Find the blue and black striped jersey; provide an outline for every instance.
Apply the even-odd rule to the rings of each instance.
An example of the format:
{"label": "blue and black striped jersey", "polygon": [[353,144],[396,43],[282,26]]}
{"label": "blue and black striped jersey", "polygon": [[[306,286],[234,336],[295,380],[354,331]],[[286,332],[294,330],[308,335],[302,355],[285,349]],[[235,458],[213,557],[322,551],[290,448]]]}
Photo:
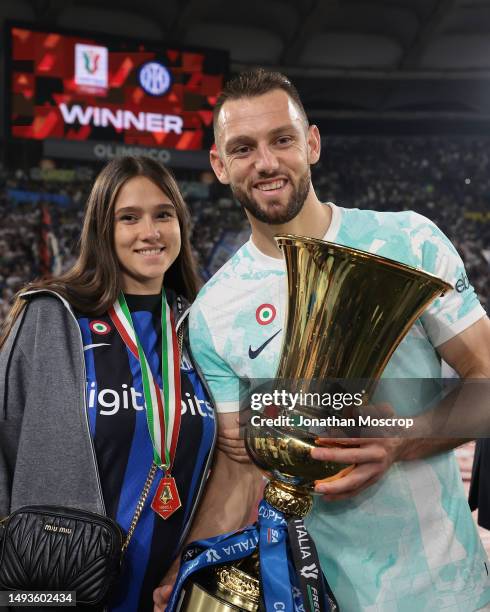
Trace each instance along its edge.
{"label": "blue and black striped jersey", "polygon": [[[108,516],[116,520],[126,532],[129,528],[136,506],[152,463],[153,453],[144,407],[144,400],[139,362],[123,342],[108,315],[93,318],[78,316],[83,340],[87,379],[87,406],[90,428],[96,455],[103,496]],[[110,609],[116,611],[153,610],[152,593],[166,573],[178,552],[186,526],[191,516],[202,481],[214,439],[215,417],[209,398],[189,360],[184,356],[181,361],[182,421],[176,456],[172,474],[176,480],[182,507],[166,520],[154,513],[150,506],[162,474],[158,471],[134,534],[125,556],[124,573],[118,591],[111,600]],[[131,312],[135,328],[146,354],[153,373],[161,387],[161,341],[160,296],[127,295],[126,299]]]}

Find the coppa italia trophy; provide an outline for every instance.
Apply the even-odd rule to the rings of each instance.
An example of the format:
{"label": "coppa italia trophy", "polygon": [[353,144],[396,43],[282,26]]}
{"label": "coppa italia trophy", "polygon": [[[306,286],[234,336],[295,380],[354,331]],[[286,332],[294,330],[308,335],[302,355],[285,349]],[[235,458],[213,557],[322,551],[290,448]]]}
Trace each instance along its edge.
{"label": "coppa italia trophy", "polygon": [[[167,611],[218,612],[269,610],[282,612],[338,610],[338,606],[320,569],[316,549],[302,521],[312,507],[312,492],[316,482],[343,477],[352,467],[333,462],[322,462],[311,458],[310,450],[320,443],[318,434],[293,424],[305,416],[325,416],[327,410],[321,406],[300,404],[292,408],[279,408],[276,414],[284,416],[284,425],[246,425],[245,443],[250,457],[270,478],[259,506],[259,522],[237,532],[191,543],[183,553],[181,567]],[[282,385],[284,381],[304,387],[310,381],[318,381],[328,388],[330,381],[362,381],[363,406],[368,404],[387,362],[416,319],[434,299],[453,287],[432,275],[383,257],[320,240],[290,235],[275,237],[285,257],[288,280],[287,319],[275,385]]]}

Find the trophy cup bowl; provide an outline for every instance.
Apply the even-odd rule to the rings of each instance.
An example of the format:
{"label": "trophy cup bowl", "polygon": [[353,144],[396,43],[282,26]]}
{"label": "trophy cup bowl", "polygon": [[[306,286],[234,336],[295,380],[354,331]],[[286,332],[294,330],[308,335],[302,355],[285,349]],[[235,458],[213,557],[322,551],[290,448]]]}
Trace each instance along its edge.
{"label": "trophy cup bowl", "polygon": [[[311,380],[324,382],[323,390],[338,386],[339,381],[351,381],[363,395],[363,405],[368,405],[381,374],[393,353],[417,318],[434,299],[452,288],[449,284],[433,275],[387,258],[322,240],[291,235],[280,235],[275,238],[285,257],[288,279],[287,316],[276,380],[279,386],[284,380],[297,389],[293,381],[299,381],[303,392],[308,393]],[[354,467],[331,462],[321,462],[311,458],[310,452],[317,444],[318,435],[300,427],[268,426],[253,426],[248,422],[245,434],[245,444],[252,461],[271,478],[264,497],[278,509],[287,513],[296,507],[298,500],[307,498],[317,481],[326,481],[344,476]],[[278,414],[285,416],[325,416],[329,412],[319,406],[302,405],[280,410]]]}
{"label": "trophy cup bowl", "polygon": [[[452,288],[448,283],[419,269],[373,254],[321,240],[291,235],[282,235],[275,238],[284,255],[287,271],[287,315],[279,364],[275,379],[277,386],[287,379],[293,388],[308,392],[310,381],[325,382],[324,390],[341,381],[352,381],[362,393],[364,406],[369,403],[379,379],[391,356],[417,318],[434,299]],[[270,479],[264,493],[265,500],[284,515],[302,517],[310,511],[315,482],[344,476],[354,467],[333,462],[321,462],[311,458],[311,449],[318,445],[318,435],[306,428],[291,426],[253,426],[249,421],[245,433],[245,445],[252,460]],[[197,579],[185,595],[182,610],[220,612],[232,610],[257,610],[259,599],[258,555],[254,552],[247,564],[218,566],[205,585]],[[305,403],[291,409],[279,409],[278,414],[293,416],[326,414],[321,407]],[[192,604],[192,596],[203,605]]]}

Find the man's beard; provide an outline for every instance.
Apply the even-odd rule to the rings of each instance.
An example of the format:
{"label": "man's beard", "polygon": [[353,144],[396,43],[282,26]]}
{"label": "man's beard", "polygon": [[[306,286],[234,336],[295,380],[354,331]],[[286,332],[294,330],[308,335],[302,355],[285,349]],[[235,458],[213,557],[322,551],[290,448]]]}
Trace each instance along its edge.
{"label": "man's beard", "polygon": [[300,179],[297,188],[294,188],[290,198],[285,207],[280,209],[277,213],[273,211],[269,212],[260,206],[256,200],[248,195],[245,191],[236,186],[230,185],[233,193],[235,197],[246,210],[258,221],[272,225],[279,225],[287,223],[296,217],[302,209],[309,192],[311,179],[310,169],[308,168],[304,175]]}

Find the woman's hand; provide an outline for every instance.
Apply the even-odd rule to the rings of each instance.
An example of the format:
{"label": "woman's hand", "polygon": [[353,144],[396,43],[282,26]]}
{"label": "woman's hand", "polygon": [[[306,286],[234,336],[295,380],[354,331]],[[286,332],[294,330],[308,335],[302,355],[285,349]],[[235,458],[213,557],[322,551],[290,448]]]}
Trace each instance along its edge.
{"label": "woman's hand", "polygon": [[156,588],[153,593],[154,608],[154,612],[164,612],[168,604],[173,587],[173,583],[169,585],[163,585]]}
{"label": "woman's hand", "polygon": [[164,612],[168,604],[172,590],[176,580],[180,565],[180,554],[170,568],[158,587],[153,591],[154,612]]}

